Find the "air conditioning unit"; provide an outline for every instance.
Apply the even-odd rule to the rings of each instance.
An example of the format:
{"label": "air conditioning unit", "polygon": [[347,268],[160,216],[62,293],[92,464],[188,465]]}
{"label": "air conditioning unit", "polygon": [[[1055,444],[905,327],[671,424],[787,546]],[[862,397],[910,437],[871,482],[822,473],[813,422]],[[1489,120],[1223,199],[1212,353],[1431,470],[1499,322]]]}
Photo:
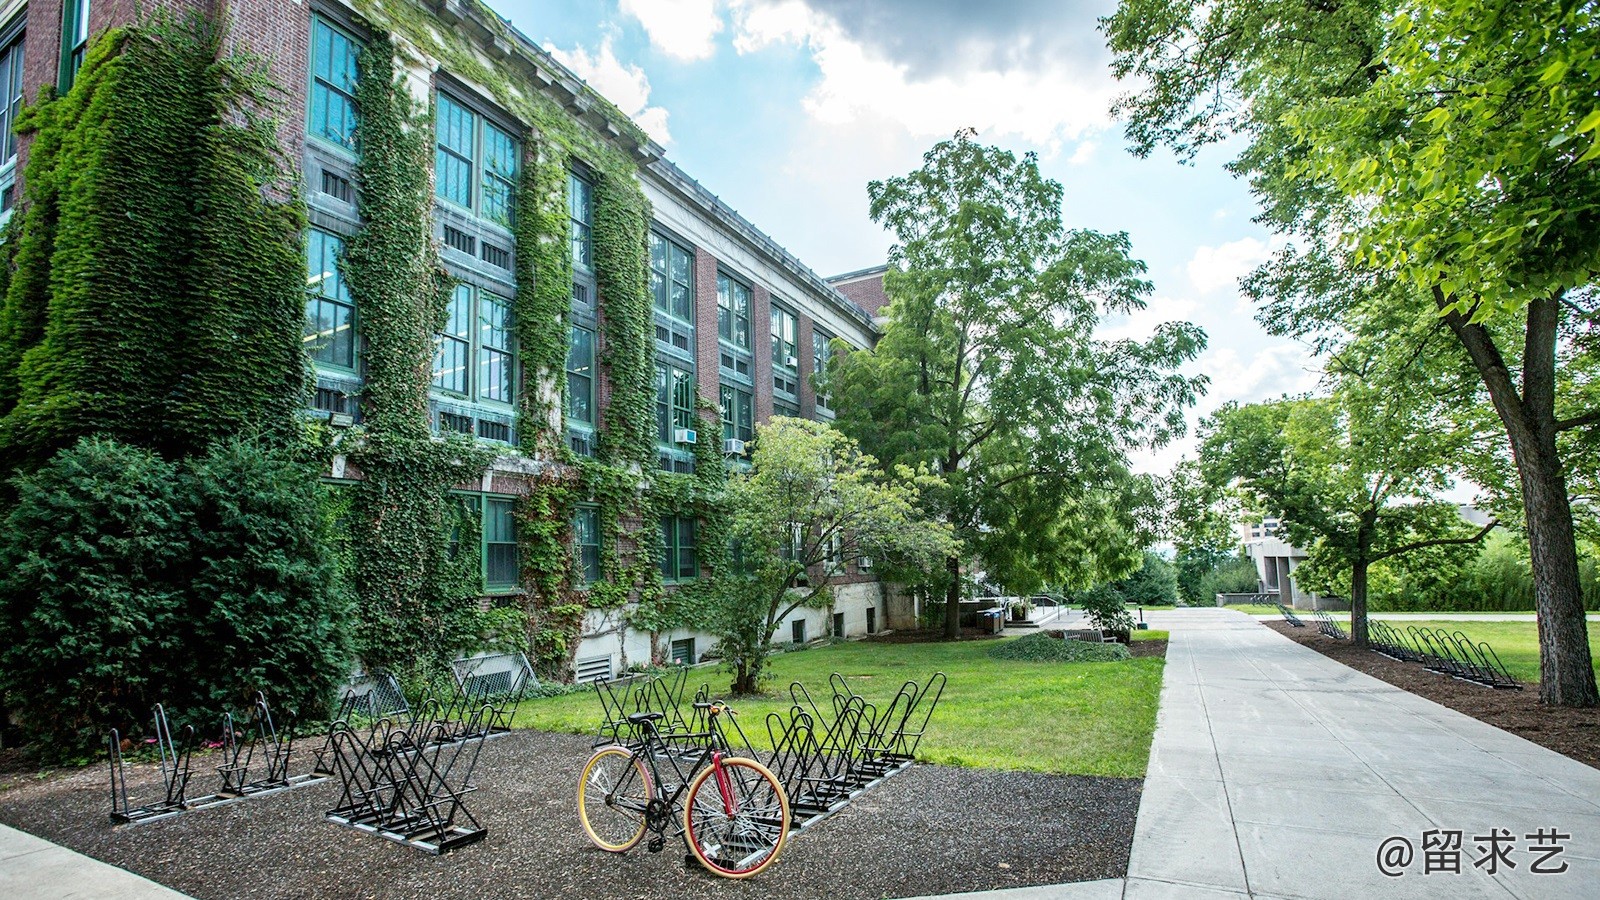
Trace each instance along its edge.
{"label": "air conditioning unit", "polygon": [[732,455],[741,456],[745,455],[747,448],[746,442],[738,439],[725,439],[724,444],[724,453]]}
{"label": "air conditioning unit", "polygon": [[676,428],[673,433],[673,439],[675,444],[695,444],[697,441],[697,433],[695,429],[681,428]]}
{"label": "air conditioning unit", "polygon": [[798,361],[796,357],[792,356],[787,356],[785,359],[785,365],[789,367],[798,367]]}

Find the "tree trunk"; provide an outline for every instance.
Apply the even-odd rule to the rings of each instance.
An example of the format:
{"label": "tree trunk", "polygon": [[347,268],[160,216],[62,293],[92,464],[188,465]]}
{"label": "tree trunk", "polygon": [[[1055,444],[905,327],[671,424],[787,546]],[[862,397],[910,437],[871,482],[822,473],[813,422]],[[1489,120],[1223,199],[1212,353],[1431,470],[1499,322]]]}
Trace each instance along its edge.
{"label": "tree trunk", "polygon": [[1448,324],[1469,354],[1506,429],[1521,486],[1534,580],[1541,663],[1540,700],[1547,705],[1578,707],[1600,706],[1587,635],[1570,503],[1557,447],[1558,424],[1555,417],[1556,363],[1561,293],[1529,303],[1522,359],[1523,390],[1519,393],[1511,379],[1508,365],[1486,329],[1449,308],[1454,299],[1435,286],[1435,300]]}
{"label": "tree trunk", "polygon": [[1350,634],[1352,642],[1358,647],[1366,649],[1369,645],[1367,610],[1368,563],[1364,556],[1360,556],[1352,566],[1350,616]]}
{"label": "tree trunk", "polygon": [[1369,645],[1367,603],[1368,573],[1372,548],[1373,532],[1376,521],[1376,510],[1363,511],[1361,524],[1358,528],[1356,558],[1352,567],[1350,609],[1350,636],[1354,645],[1365,650]]}
{"label": "tree trunk", "polygon": [[1540,700],[1554,706],[1591,707],[1600,704],[1588,640],[1570,503],[1552,431],[1545,446],[1513,447],[1522,488],[1534,582],[1540,649]]}
{"label": "tree trunk", "polygon": [[950,582],[947,588],[944,635],[947,640],[958,640],[960,636],[961,576],[961,563],[958,557],[952,556],[946,559],[946,567]]}

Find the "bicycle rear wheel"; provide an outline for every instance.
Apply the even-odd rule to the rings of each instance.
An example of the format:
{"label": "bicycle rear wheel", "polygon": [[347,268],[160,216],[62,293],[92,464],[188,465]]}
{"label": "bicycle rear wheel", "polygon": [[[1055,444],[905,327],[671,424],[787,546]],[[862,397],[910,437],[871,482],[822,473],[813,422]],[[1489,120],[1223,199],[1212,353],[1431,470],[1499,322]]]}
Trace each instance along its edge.
{"label": "bicycle rear wheel", "polygon": [[720,771],[728,777],[719,780],[717,766],[707,766],[698,773],[687,792],[684,811],[685,839],[692,854],[710,871],[728,878],[747,878],[760,872],[777,859],[785,842],[790,822],[788,798],[780,782],[764,765],[747,758],[722,759]]}
{"label": "bicycle rear wheel", "polygon": [[653,793],[649,774],[643,762],[629,750],[620,746],[608,746],[596,751],[584,766],[577,792],[577,802],[581,823],[588,838],[600,849],[618,853],[627,851],[637,845],[646,833],[645,809]]}

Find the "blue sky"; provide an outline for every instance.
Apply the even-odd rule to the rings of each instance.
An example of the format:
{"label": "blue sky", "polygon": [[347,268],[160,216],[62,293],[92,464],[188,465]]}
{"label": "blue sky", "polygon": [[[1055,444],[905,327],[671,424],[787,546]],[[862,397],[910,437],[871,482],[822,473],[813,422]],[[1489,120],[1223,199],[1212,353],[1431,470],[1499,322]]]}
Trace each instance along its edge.
{"label": "blue sky", "polygon": [[[1039,154],[1043,173],[1065,185],[1065,218],[1070,227],[1129,232],[1135,255],[1147,262],[1155,289],[1145,313],[1104,323],[1107,333],[1143,335],[1160,320],[1185,319],[1202,325],[1211,345],[1193,367],[1213,380],[1192,421],[1225,401],[1263,399],[1314,387],[1318,363],[1298,344],[1267,336],[1237,292],[1237,279],[1276,247],[1268,233],[1250,221],[1255,206],[1244,186],[1222,171],[1226,149],[1181,166],[1166,153],[1142,160],[1130,155],[1107,107],[1123,86],[1113,82],[1096,22],[1114,2],[1056,0],[687,0],[490,0],[492,5],[645,127],[681,167],[824,276],[882,263],[891,238],[867,216],[866,182],[912,171],[931,145],[970,125],[986,143]],[[1163,473],[1192,446],[1192,439],[1135,459],[1141,469]]]}

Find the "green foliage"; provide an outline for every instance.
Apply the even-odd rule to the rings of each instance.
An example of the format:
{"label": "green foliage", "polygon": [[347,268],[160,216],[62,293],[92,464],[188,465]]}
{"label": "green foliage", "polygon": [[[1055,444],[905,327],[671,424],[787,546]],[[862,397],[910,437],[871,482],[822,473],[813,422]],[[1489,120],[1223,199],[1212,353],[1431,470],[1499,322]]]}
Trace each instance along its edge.
{"label": "green foliage", "polygon": [[1074,640],[1064,640],[1056,634],[1049,632],[1039,632],[1013,640],[1001,642],[988,651],[988,655],[997,659],[1035,661],[1080,662],[1110,662],[1131,659],[1128,648],[1120,644],[1097,643]]}
{"label": "green foliage", "polygon": [[352,437],[351,459],[363,477],[352,489],[351,567],[360,613],[355,644],[365,666],[402,671],[420,663],[425,670],[440,665],[456,653],[481,647],[485,622],[477,599],[482,592],[474,553],[450,559],[449,538],[452,527],[476,534],[476,521],[464,521],[448,494],[452,487],[479,476],[494,456],[467,436],[436,440],[430,433],[427,417],[427,370],[433,356],[433,336],[443,322],[450,283],[438,261],[428,224],[431,219],[431,121],[416,111],[396,66],[392,42],[376,35],[360,53],[357,92],[361,229],[348,246],[342,269],[362,315],[366,370],[363,392],[365,427]]}
{"label": "green foliage", "polygon": [[1121,594],[1125,602],[1140,605],[1173,605],[1178,599],[1176,570],[1172,563],[1159,554],[1152,551],[1145,551],[1143,566],[1128,576],[1113,583],[1113,587]]}
{"label": "green foliage", "polygon": [[727,579],[705,625],[718,636],[721,657],[735,675],[734,692],[754,692],[771,651],[770,642],[780,622],[799,607],[820,608],[832,605],[831,574],[865,557],[895,561],[904,568],[927,567],[958,551],[947,524],[929,521],[919,510],[920,495],[942,486],[936,479],[902,466],[887,474],[851,439],[823,424],[779,416],[758,429],[751,469],[732,476],[727,489],[732,513],[731,536],[744,563]]}
{"label": "green foliage", "polygon": [[[1185,593],[1183,598],[1189,605],[1212,606],[1218,593],[1253,593],[1259,588],[1259,575],[1253,562],[1245,557],[1234,555],[1223,559],[1198,576],[1192,595]],[[1183,561],[1179,560],[1179,583],[1183,585]]]}
{"label": "green foliage", "polygon": [[69,96],[54,101],[47,92],[20,126],[35,133],[21,228],[0,326],[0,362],[8,373],[0,384],[0,459],[34,466],[85,434],[107,434],[173,456],[196,452],[223,436],[255,432],[290,438],[306,393],[306,368],[300,339],[303,326],[302,244],[303,212],[283,179],[274,125],[275,100],[261,60],[222,51],[226,35],[198,14],[176,22],[164,18],[104,35],[95,43]]}
{"label": "green foliage", "polygon": [[[1148,341],[1097,341],[1094,333],[1101,314],[1141,309],[1149,289],[1142,263],[1129,257],[1127,235],[1068,229],[1062,224],[1062,186],[1041,176],[1036,159],[981,145],[963,132],[929,150],[919,171],[868,185],[872,216],[896,235],[885,286],[891,298],[885,334],[874,350],[848,353],[830,377],[841,428],[889,464],[937,467],[949,486],[926,497],[925,511],[952,524],[956,535],[993,579],[1020,593],[1067,581],[1084,584],[1132,570],[1152,535],[1154,485],[1129,471],[1126,453],[1134,447],[1160,445],[1183,429],[1183,413],[1205,384],[1175,371],[1204,348],[1204,334],[1190,323],[1164,323]],[[960,559],[951,558],[943,581],[951,599],[958,597]]]}
{"label": "green foliage", "polygon": [[1121,591],[1106,583],[1081,592],[1072,597],[1073,602],[1082,608],[1093,625],[1108,633],[1125,633],[1131,630],[1134,624],[1132,616],[1126,609],[1126,601]]}
{"label": "green foliage", "polygon": [[143,732],[152,703],[163,701],[179,720],[210,728],[221,708],[242,707],[256,689],[266,692],[277,708],[320,716],[348,662],[343,637],[349,612],[328,547],[333,543],[315,470],[288,456],[244,443],[220,443],[205,456],[170,464],[152,453],[104,439],[86,439],[12,484],[18,496],[0,538],[0,691],[47,754],[67,756],[98,744],[108,726],[136,735]]}

